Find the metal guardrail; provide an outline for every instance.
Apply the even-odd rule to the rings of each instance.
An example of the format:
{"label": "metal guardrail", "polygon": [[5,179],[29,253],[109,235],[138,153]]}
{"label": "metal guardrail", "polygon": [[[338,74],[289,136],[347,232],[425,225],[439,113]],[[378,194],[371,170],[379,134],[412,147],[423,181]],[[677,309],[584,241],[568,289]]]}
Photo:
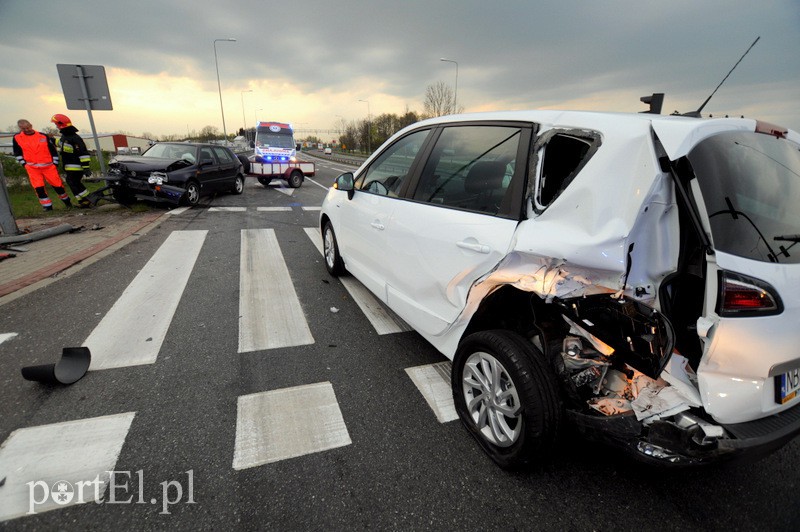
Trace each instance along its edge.
{"label": "metal guardrail", "polygon": [[308,156],[320,161],[331,161],[343,164],[346,164],[358,167],[366,160],[366,157],[352,156],[334,153],[330,155],[326,155],[303,151],[301,156]]}

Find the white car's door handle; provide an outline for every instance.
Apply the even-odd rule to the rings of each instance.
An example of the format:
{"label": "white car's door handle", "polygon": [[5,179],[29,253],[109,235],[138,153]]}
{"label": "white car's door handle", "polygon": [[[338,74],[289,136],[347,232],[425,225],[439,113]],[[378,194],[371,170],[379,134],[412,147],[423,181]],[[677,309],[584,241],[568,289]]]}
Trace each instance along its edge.
{"label": "white car's door handle", "polygon": [[469,242],[461,241],[462,242],[457,242],[457,246],[463,249],[467,249],[473,251],[484,254],[489,254],[491,250],[489,246],[478,243]]}
{"label": "white car's door handle", "polygon": [[370,223],[370,225],[374,228],[380,230],[384,230],[385,228],[385,226],[381,223],[377,221]]}

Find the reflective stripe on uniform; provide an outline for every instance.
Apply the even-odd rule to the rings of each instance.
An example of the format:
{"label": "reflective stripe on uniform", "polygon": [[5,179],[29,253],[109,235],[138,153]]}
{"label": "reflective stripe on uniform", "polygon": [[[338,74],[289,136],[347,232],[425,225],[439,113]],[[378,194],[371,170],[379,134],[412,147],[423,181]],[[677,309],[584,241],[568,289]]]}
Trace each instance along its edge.
{"label": "reflective stripe on uniform", "polygon": [[78,201],[79,200],[90,194],[89,190],[88,189],[84,189],[84,191],[80,193],[75,195],[75,197]]}
{"label": "reflective stripe on uniform", "polygon": [[64,167],[65,171],[82,171],[83,169],[82,165],[78,164],[65,164]]}

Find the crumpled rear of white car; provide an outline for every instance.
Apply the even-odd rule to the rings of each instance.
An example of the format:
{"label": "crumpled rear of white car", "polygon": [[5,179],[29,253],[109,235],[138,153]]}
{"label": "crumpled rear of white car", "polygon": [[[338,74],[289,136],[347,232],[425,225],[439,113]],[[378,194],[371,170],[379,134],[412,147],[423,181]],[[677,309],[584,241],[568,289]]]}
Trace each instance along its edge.
{"label": "crumpled rear of white car", "polygon": [[800,134],[750,119],[712,119],[582,112],[528,111],[449,116],[414,124],[391,138],[353,175],[341,175],[323,203],[320,220],[329,272],[349,272],[453,362],[452,386],[457,410],[466,428],[501,467],[514,468],[545,459],[561,433],[562,422],[573,423],[584,436],[626,449],[639,458],[667,464],[700,464],[746,454],[757,455],[775,450],[800,433],[800,244]]}

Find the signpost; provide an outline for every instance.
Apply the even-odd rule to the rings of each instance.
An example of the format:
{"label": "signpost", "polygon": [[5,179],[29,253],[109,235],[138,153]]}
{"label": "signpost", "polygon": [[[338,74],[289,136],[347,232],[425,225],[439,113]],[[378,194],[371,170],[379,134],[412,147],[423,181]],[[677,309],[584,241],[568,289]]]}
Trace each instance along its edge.
{"label": "signpost", "polygon": [[69,110],[83,109],[87,111],[94,141],[101,174],[106,175],[105,163],[93,119],[92,110],[113,110],[105,71],[103,66],[93,65],[78,65],[56,64],[67,107]]}

